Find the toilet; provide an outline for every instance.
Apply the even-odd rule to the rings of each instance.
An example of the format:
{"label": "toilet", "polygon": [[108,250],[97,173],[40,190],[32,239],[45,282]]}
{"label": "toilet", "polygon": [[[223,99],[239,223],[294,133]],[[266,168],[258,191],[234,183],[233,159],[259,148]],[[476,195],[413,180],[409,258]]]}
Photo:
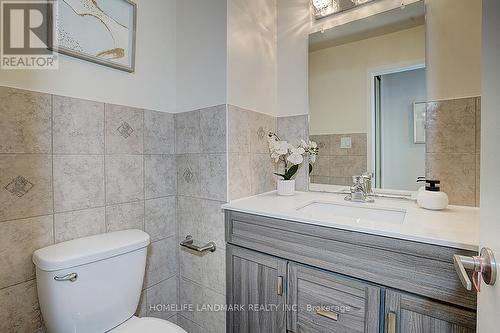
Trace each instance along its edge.
{"label": "toilet", "polygon": [[72,240],[40,249],[34,252],[33,261],[36,267],[36,278],[40,306],[44,321],[49,333],[98,333],[102,332],[119,333],[187,333],[183,329],[172,323],[156,318],[139,318],[134,316],[140,299],[146,263],[147,248],[150,242],[149,234],[139,230],[126,230]]}

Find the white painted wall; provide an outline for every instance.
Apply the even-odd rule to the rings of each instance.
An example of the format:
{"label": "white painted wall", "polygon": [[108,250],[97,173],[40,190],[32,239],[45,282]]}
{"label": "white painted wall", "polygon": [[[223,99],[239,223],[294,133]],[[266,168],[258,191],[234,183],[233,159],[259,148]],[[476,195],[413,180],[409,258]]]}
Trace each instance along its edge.
{"label": "white painted wall", "polygon": [[177,112],[189,111],[197,109],[227,103],[226,87],[227,45],[226,39],[227,17],[226,0],[178,0],[177,5],[177,39],[176,46],[177,64],[176,82],[177,86]]}
{"label": "white painted wall", "polygon": [[427,52],[427,67],[428,73],[427,80],[428,96],[429,100],[450,99],[464,97],[477,96],[481,94],[481,0],[426,0]]}
{"label": "white painted wall", "polygon": [[321,50],[310,53],[309,58],[309,82],[310,132],[315,135],[324,134],[362,133],[368,132],[369,120],[370,100],[366,90],[370,83],[369,73],[389,68],[407,67],[412,65],[423,64],[425,60],[425,26],[417,27]]}
{"label": "white painted wall", "polygon": [[[427,11],[427,19],[430,24],[427,37],[436,34],[437,38],[431,38],[427,45],[428,72],[428,99],[450,98],[479,95],[479,59],[478,30],[480,26],[480,0],[425,0]],[[317,21],[313,19],[310,13],[310,0],[278,0],[278,115],[297,115],[309,113],[307,75],[308,39],[309,34],[315,32],[396,8],[401,5],[401,0],[381,0],[347,12]],[[418,0],[404,0],[408,4]],[[444,28],[451,23],[452,29]],[[478,37],[473,42],[473,36]]]}
{"label": "white painted wall", "polygon": [[176,0],[136,0],[138,8],[138,15],[136,72],[132,74],[113,69],[63,55],[60,56],[59,70],[50,71],[32,70],[13,70],[9,71],[1,70],[0,75],[0,85],[48,93],[118,104],[122,104],[142,108],[171,112],[175,110],[176,100],[176,89],[175,85],[176,71]]}
{"label": "white painted wall", "polygon": [[406,190],[416,190],[422,185],[416,183],[416,177],[425,176],[425,144],[415,144],[413,132],[413,102],[426,100],[426,81],[425,68],[392,74],[383,75],[381,85],[381,133],[382,147],[381,154],[382,188]]}
{"label": "white painted wall", "polygon": [[[500,40],[497,35],[500,30],[500,2],[496,0],[483,0],[482,51],[482,83],[481,166],[481,229],[480,238],[481,246],[490,247],[495,253],[497,264],[500,259],[500,216],[498,212],[498,204],[500,200],[500,156],[498,152],[498,145],[500,139]],[[500,283],[498,278],[495,286],[488,286],[483,284],[481,292],[478,297],[478,333],[486,333],[498,331],[498,315],[500,311]]]}
{"label": "white painted wall", "polygon": [[232,0],[227,3],[228,16],[227,21],[228,30],[227,35],[227,59],[228,63],[227,72],[227,99],[228,103],[251,110],[272,115],[277,115],[277,51],[276,36],[277,32],[276,17],[276,0]]}
{"label": "white painted wall", "polygon": [[[402,0],[383,0],[365,5],[358,9],[349,11],[317,21],[311,16],[310,7],[310,0],[277,0],[278,12],[278,66],[278,116],[287,116],[309,114],[308,79],[308,35],[319,30],[329,28],[399,7]],[[419,0],[405,0],[406,3],[412,3]]]}

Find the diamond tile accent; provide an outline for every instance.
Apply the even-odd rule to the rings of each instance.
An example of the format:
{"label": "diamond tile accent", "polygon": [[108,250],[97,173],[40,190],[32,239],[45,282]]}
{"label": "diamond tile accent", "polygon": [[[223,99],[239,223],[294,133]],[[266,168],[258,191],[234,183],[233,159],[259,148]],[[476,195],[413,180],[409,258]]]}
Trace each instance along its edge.
{"label": "diamond tile accent", "polygon": [[122,137],[127,138],[134,132],[134,130],[127,122],[123,122],[117,130],[119,132]]}
{"label": "diamond tile accent", "polygon": [[5,185],[5,189],[12,194],[18,197],[21,197],[27,194],[33,187],[35,185],[25,178],[21,176],[19,176],[15,178],[6,186]]}
{"label": "diamond tile accent", "polygon": [[191,169],[189,168],[187,168],[184,170],[183,177],[187,183],[191,183],[194,177],[194,175]]}

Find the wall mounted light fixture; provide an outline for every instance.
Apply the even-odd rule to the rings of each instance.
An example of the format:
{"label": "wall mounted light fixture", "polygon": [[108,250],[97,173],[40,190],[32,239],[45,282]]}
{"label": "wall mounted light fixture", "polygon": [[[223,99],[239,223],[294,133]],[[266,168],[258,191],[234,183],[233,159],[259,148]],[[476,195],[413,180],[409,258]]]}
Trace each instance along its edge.
{"label": "wall mounted light fixture", "polygon": [[313,15],[316,19],[319,19],[348,10],[352,9],[358,6],[378,0],[311,0]]}

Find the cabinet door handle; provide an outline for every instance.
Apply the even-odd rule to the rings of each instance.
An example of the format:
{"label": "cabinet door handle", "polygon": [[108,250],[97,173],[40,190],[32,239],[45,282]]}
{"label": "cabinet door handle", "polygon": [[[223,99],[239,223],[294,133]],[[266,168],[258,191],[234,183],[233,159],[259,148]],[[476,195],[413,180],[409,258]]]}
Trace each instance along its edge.
{"label": "cabinet door handle", "polygon": [[396,333],[396,313],[392,312],[389,312],[387,315],[387,333]]}
{"label": "cabinet door handle", "polygon": [[283,276],[278,276],[277,287],[277,295],[282,296],[283,294]]}
{"label": "cabinet door handle", "polygon": [[321,316],[335,321],[338,321],[338,317],[339,317],[338,313],[329,311],[322,310],[318,310],[316,313]]}

